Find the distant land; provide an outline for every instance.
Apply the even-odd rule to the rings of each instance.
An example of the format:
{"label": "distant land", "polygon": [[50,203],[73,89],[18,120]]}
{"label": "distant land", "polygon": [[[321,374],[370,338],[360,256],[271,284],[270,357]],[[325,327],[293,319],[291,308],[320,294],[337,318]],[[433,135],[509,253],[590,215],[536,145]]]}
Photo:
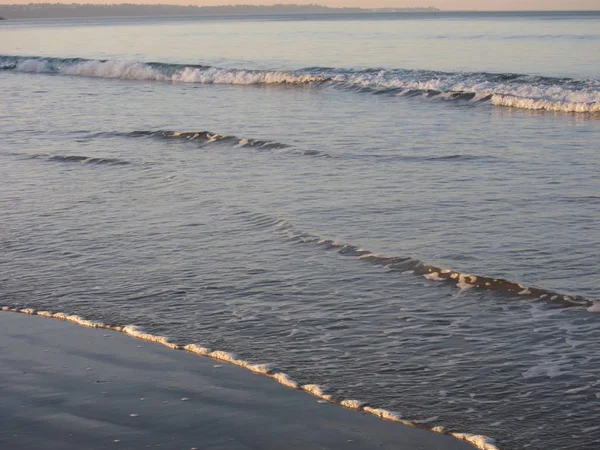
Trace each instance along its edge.
{"label": "distant land", "polygon": [[415,7],[399,8],[375,8],[371,9],[347,7],[341,8],[324,6],[313,4],[309,5],[287,4],[261,5],[228,5],[218,6],[168,5],[158,4],[154,5],[138,4],[65,4],[31,3],[26,4],[0,5],[0,16],[6,19],[76,18],[93,17],[142,17],[195,16],[199,17],[213,15],[268,15],[291,14],[330,14],[349,13],[353,14],[435,12],[440,11],[433,7],[419,8]]}

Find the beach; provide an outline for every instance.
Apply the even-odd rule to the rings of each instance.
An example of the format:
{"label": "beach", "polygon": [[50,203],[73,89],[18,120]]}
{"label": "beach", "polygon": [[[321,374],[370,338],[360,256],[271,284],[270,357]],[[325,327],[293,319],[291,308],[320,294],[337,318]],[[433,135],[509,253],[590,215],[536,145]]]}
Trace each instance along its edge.
{"label": "beach", "polygon": [[[112,17],[5,20],[0,34],[0,307],[46,317],[2,313],[1,334],[18,323],[20,328],[2,341],[6,417],[3,447],[39,446],[35,436],[52,436],[47,443],[81,439],[80,448],[142,444],[195,448],[256,444],[257,448],[406,446],[465,445],[446,435],[477,437],[473,445],[504,450],[597,450],[600,446],[600,363],[596,350],[600,345],[600,194],[600,11],[452,12],[421,13],[176,17]],[[30,422],[21,406],[26,392],[35,392]]]}
{"label": "beach", "polygon": [[85,328],[58,320],[0,311],[0,414],[2,418],[0,429],[0,447],[6,449],[134,449],[153,448],[176,449],[335,449],[466,450],[474,447],[457,439],[383,420],[322,401],[304,392],[284,387],[267,378],[223,362],[132,338],[110,330]]}

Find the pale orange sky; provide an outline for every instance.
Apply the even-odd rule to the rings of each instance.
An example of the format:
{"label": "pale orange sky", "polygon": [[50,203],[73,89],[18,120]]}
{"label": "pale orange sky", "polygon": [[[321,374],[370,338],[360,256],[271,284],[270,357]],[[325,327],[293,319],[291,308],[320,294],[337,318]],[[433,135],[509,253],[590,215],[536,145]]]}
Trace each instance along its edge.
{"label": "pale orange sky", "polygon": [[[278,0],[145,0],[68,0],[60,3],[125,3],[164,4],[220,5],[227,4],[257,4],[294,3],[301,4],[316,3],[329,6],[351,6],[367,8],[380,7],[427,6],[434,6],[443,10],[600,10],[600,0],[405,0]],[[31,0],[24,1],[14,0],[0,0],[0,4],[31,3]],[[56,0],[42,3],[56,3]]]}

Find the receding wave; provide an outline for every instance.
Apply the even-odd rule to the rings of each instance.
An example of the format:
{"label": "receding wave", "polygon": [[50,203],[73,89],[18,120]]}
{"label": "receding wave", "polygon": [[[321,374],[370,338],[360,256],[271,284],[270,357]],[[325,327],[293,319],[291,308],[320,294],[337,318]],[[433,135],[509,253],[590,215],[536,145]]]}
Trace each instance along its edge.
{"label": "receding wave", "polygon": [[254,363],[240,358],[234,353],[221,350],[212,350],[200,344],[194,343],[185,344],[173,342],[169,337],[165,336],[152,334],[143,328],[135,325],[119,325],[109,324],[99,321],[87,319],[77,315],[58,312],[45,311],[24,307],[1,306],[0,311],[34,315],[71,322],[84,327],[104,329],[121,332],[135,338],[162,345],[175,350],[183,350],[200,356],[212,358],[219,361],[235,365],[261,375],[266,376],[289,388],[301,390],[318,398],[323,402],[337,404],[346,408],[371,414],[381,419],[392,421],[409,426],[427,429],[433,432],[449,435],[469,443],[480,450],[499,450],[494,439],[481,435],[448,431],[442,426],[429,427],[423,422],[403,418],[401,414],[397,412],[375,407],[366,402],[354,399],[348,399],[333,395],[325,385],[307,383],[303,384],[293,379],[287,374],[279,369],[278,364],[268,363]]}
{"label": "receding wave", "polygon": [[274,218],[264,214],[248,212],[239,212],[250,222],[259,227],[271,229],[277,235],[294,242],[310,245],[328,251],[335,251],[345,257],[354,258],[359,261],[388,268],[391,272],[400,273],[405,273],[409,272],[432,281],[452,284],[461,289],[479,289],[499,292],[522,298],[528,298],[564,306],[571,306],[586,307],[589,312],[600,312],[600,303],[577,295],[567,295],[539,287],[527,286],[518,282],[500,278],[464,273],[447,268],[438,267],[407,256],[392,256],[375,253],[354,245],[303,232],[297,229],[286,220]]}
{"label": "receding wave", "polygon": [[39,159],[56,162],[99,165],[126,165],[131,164],[127,161],[116,158],[105,158],[76,155],[60,155],[38,154],[28,156],[32,159]]}
{"label": "receding wave", "polygon": [[543,300],[547,302],[569,306],[587,307],[589,312],[596,312],[600,304],[580,296],[572,296],[537,287],[527,286],[517,282],[499,278],[463,273],[451,269],[434,266],[410,257],[396,256],[389,256],[375,253],[357,246],[298,231],[286,221],[281,220],[274,224],[278,233],[290,240],[316,246],[326,250],[334,250],[344,256],[352,257],[371,264],[385,266],[395,272],[411,272],[429,280],[453,284],[462,289],[468,289],[472,288],[495,291],[517,296]]}
{"label": "receding wave", "polygon": [[452,101],[463,101],[532,110],[578,113],[600,113],[600,80],[582,80],[513,74],[469,73],[454,73],[420,70],[388,69],[371,69],[363,70],[314,67],[291,71],[236,69],[230,69],[201,65],[75,58],[57,58],[2,55],[0,59],[0,70],[123,79],[208,84],[236,84],[241,85],[276,84],[326,86],[380,95],[397,96],[417,96]]}

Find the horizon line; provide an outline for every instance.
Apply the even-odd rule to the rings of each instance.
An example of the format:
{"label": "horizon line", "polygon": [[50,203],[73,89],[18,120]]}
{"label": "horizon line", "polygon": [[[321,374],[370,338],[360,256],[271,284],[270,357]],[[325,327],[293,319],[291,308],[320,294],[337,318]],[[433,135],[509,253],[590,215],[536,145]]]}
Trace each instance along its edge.
{"label": "horizon line", "polygon": [[13,7],[36,6],[58,7],[62,6],[81,7],[105,7],[118,6],[141,7],[174,7],[206,9],[246,7],[250,8],[265,9],[279,7],[313,7],[334,10],[350,9],[376,13],[432,13],[502,13],[506,14],[515,13],[593,13],[600,12],[600,6],[596,9],[574,9],[568,8],[560,9],[444,9],[434,5],[422,6],[407,5],[403,6],[375,6],[371,7],[342,5],[329,5],[312,2],[302,3],[285,3],[253,4],[245,2],[213,5],[209,4],[204,5],[185,3],[145,3],[131,2],[99,3],[87,2],[81,3],[57,0],[51,1],[12,3],[0,4],[0,8]]}
{"label": "horizon line", "polygon": [[376,6],[372,7],[354,6],[333,6],[317,3],[272,3],[266,4],[233,3],[213,5],[201,5],[186,3],[147,3],[129,2],[101,3],[83,2],[83,3],[64,1],[41,1],[43,2],[12,3],[0,4],[0,7],[37,5],[60,6],[91,6],[95,7],[118,6],[159,6],[205,8],[234,7],[238,6],[251,7],[266,8],[278,6],[286,7],[299,6],[306,6],[321,7],[327,9],[360,9],[365,11],[383,9],[398,10],[403,9],[407,10],[432,9],[438,12],[500,12],[504,13],[533,12],[595,12],[600,11],[600,7],[597,9],[513,9],[508,10],[496,9],[444,9],[434,5],[424,6]]}

